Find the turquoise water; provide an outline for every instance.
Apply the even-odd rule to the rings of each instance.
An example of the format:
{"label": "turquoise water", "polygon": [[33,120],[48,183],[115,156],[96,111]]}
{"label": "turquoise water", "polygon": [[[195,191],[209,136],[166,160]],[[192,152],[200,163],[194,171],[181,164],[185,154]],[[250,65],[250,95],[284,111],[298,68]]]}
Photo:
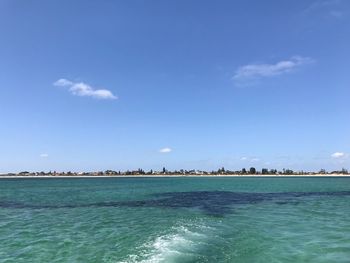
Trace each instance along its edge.
{"label": "turquoise water", "polygon": [[0,262],[186,262],[350,262],[350,178],[121,178],[51,179],[0,179]]}

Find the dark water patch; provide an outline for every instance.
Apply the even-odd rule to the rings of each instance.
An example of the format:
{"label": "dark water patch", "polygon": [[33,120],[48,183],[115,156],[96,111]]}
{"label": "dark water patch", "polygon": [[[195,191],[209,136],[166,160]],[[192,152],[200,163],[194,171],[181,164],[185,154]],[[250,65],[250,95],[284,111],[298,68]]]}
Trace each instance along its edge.
{"label": "dark water patch", "polygon": [[79,208],[120,207],[146,207],[169,208],[177,209],[182,208],[197,208],[209,215],[222,216],[231,212],[235,205],[254,204],[269,201],[275,202],[276,204],[281,205],[291,204],[296,205],[303,201],[307,201],[311,198],[350,196],[350,191],[334,192],[304,192],[258,193],[230,192],[228,191],[196,191],[192,192],[171,192],[154,194],[151,199],[132,201],[120,201],[102,202],[86,204],[40,205],[12,202],[0,201],[0,208],[15,209],[59,209],[64,208],[68,209]]}

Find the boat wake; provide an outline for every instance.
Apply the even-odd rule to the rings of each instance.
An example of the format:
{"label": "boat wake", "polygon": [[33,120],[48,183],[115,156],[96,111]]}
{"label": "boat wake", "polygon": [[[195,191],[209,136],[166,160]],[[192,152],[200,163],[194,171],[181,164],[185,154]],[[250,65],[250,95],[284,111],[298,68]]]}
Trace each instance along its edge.
{"label": "boat wake", "polygon": [[209,232],[214,230],[212,228],[202,225],[186,224],[173,227],[168,233],[164,233],[154,238],[137,249],[139,253],[130,256],[125,260],[119,263],[135,263],[133,262],[151,263],[168,262],[166,263],[177,262],[189,262],[200,258],[199,251],[203,246],[207,245]]}

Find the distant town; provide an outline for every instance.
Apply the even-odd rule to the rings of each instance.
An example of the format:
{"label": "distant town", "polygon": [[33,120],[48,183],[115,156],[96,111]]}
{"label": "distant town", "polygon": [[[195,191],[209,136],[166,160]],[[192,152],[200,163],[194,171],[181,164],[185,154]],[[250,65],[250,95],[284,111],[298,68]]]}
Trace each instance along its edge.
{"label": "distant town", "polygon": [[23,177],[26,176],[30,177],[35,176],[202,176],[216,176],[221,175],[223,176],[238,175],[246,176],[253,175],[299,175],[350,175],[347,169],[344,168],[340,170],[328,171],[324,169],[317,171],[294,171],[290,169],[284,169],[280,170],[274,169],[270,169],[264,168],[258,171],[256,168],[252,167],[248,169],[244,168],[240,170],[235,170],[235,171],[226,169],[223,167],[217,170],[210,171],[196,170],[187,170],[181,169],[172,171],[168,170],[164,167],[161,171],[152,170],[146,171],[142,169],[122,171],[117,171],[111,170],[92,172],[59,172],[55,171],[43,172],[45,171],[37,172],[33,172],[23,171],[18,173],[14,173],[0,174],[0,176],[19,176]]}

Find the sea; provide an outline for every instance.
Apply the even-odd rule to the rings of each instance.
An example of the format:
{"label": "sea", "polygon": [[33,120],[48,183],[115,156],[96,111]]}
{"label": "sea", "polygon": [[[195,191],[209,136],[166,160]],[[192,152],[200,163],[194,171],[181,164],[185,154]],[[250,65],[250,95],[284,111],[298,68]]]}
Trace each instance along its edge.
{"label": "sea", "polygon": [[342,177],[205,177],[145,178],[50,178],[0,179],[0,262],[12,263],[31,262],[76,262],[93,263],[108,262],[112,263],[123,262],[265,262],[271,263],[276,262],[350,262],[350,178]]}

